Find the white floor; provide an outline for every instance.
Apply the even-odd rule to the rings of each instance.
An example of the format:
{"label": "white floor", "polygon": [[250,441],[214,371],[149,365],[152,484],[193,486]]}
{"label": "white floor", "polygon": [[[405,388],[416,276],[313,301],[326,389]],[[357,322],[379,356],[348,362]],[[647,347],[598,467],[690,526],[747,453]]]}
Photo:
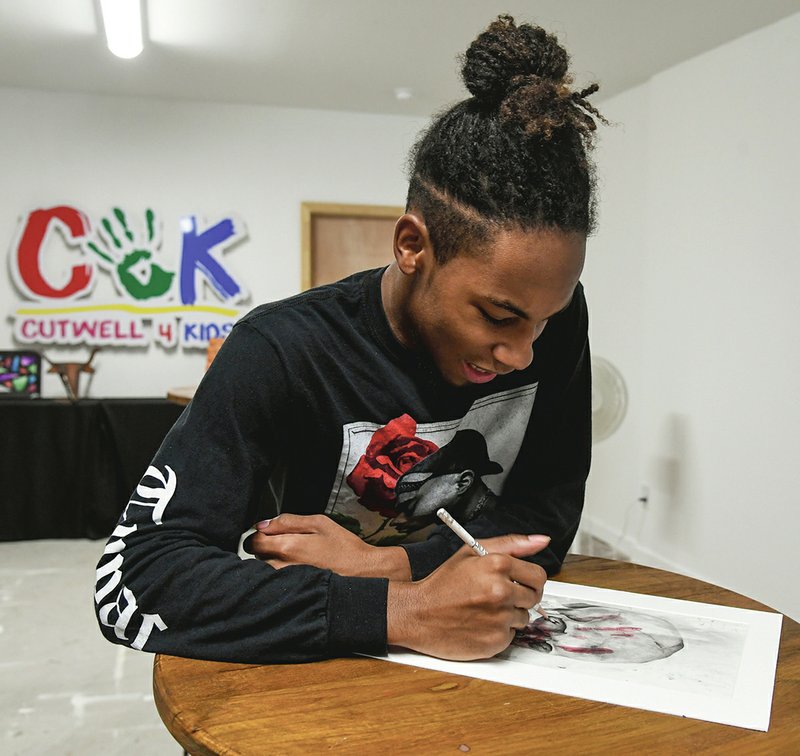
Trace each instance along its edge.
{"label": "white floor", "polygon": [[[93,609],[94,568],[105,543],[75,539],[0,543],[0,726],[3,734],[0,751],[5,756],[19,756],[33,754],[91,756],[180,756],[182,750],[162,724],[154,705],[152,690],[152,655],[107,643],[97,627]],[[621,558],[606,543],[581,533],[573,550],[584,554]]]}
{"label": "white floor", "polygon": [[152,691],[152,655],[109,644],[99,633],[93,611],[93,573],[104,543],[84,540],[50,540],[0,543],[0,726],[2,730],[0,753],[7,755],[49,754],[85,756],[119,756],[181,755],[182,749],[163,726],[154,705]]}

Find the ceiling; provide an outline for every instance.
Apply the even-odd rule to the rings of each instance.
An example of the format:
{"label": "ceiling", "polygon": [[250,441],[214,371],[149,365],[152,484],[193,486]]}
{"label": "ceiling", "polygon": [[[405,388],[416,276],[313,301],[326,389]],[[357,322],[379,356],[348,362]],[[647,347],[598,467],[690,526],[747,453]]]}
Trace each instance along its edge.
{"label": "ceiling", "polygon": [[[457,56],[498,13],[509,12],[519,21],[533,21],[556,33],[572,54],[576,84],[600,82],[600,100],[642,82],[657,72],[800,10],[800,0],[479,0],[145,0],[145,51],[135,60],[118,60],[106,49],[96,0],[0,0],[0,86],[127,96],[140,96],[426,116],[465,95],[458,78]],[[413,98],[397,100],[396,88],[410,88]]]}

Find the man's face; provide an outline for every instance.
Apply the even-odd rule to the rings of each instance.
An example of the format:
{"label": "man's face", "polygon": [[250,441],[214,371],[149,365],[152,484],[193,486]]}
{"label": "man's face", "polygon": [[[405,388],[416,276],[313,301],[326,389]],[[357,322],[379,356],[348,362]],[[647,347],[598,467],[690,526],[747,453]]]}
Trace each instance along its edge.
{"label": "man's face", "polygon": [[448,473],[436,475],[428,472],[416,473],[412,472],[404,474],[402,481],[412,484],[420,484],[415,490],[398,494],[397,499],[400,508],[408,511],[410,515],[417,517],[433,515],[440,507],[451,507],[470,486],[475,476],[470,470],[459,473]]}
{"label": "man's face", "polygon": [[443,265],[438,264],[428,248],[419,253],[407,315],[417,343],[427,350],[446,381],[457,386],[486,383],[498,375],[526,368],[533,360],[533,344],[543,331],[549,318],[568,306],[582,270],[585,252],[585,235],[577,233],[543,229],[530,231],[500,231],[485,249],[459,255]]}

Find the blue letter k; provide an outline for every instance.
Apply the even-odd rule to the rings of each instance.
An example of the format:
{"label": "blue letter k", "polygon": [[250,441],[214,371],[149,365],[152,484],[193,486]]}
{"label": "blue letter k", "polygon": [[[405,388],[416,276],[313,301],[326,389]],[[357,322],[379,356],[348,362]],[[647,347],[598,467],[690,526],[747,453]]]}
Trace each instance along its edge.
{"label": "blue letter k", "polygon": [[211,250],[227,241],[226,246],[242,237],[231,218],[226,218],[201,233],[197,234],[197,221],[193,215],[181,219],[181,227],[183,232],[182,253],[180,276],[180,293],[182,304],[193,305],[196,300],[196,282],[195,271],[199,269],[205,276],[223,300],[230,300],[241,292],[241,288],[216,258],[211,255]]}

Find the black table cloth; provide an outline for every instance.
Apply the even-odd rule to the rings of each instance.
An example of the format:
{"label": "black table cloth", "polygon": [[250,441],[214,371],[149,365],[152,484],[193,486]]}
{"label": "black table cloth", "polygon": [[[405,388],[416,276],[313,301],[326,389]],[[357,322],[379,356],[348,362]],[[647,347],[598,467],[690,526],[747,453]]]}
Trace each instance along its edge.
{"label": "black table cloth", "polygon": [[110,534],[136,486],[165,435],[182,411],[182,407],[163,399],[85,399],[74,402],[46,399],[5,399],[0,402],[0,541],[52,538],[105,538]]}

